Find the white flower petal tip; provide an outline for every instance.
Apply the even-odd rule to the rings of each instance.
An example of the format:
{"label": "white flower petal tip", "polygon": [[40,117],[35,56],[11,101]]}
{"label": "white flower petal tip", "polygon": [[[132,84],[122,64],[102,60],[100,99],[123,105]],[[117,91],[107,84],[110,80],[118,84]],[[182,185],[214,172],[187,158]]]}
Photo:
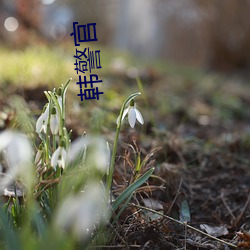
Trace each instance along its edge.
{"label": "white flower petal tip", "polygon": [[135,109],[136,117],[137,120],[143,125],[144,124],[144,120],[142,115],[139,110]]}

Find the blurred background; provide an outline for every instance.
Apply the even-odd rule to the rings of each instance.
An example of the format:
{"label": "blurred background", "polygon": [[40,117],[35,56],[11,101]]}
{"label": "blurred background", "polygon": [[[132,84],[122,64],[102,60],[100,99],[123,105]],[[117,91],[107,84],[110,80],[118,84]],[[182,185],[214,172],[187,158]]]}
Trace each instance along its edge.
{"label": "blurred background", "polygon": [[[102,117],[96,126],[101,127],[105,124],[106,128],[112,126],[122,101],[128,95],[139,90],[145,94],[138,101],[145,111],[145,118],[148,122],[147,132],[154,128],[166,130],[177,128],[189,124],[193,129],[185,127],[183,134],[198,134],[198,128],[205,126],[221,126],[219,130],[214,129],[214,134],[221,134],[225,129],[236,129],[233,123],[242,121],[245,125],[243,131],[249,132],[250,106],[249,86],[250,70],[250,0],[209,0],[126,0],[83,0],[0,0],[0,107],[7,103],[5,98],[17,93],[28,102],[33,114],[39,114],[46,101],[43,91],[57,87],[72,77],[68,95],[69,111],[68,124],[80,134],[87,129],[92,128],[93,120]],[[76,97],[79,92],[78,79],[74,64],[75,48],[73,37],[69,35],[73,32],[73,22],[83,25],[89,23],[96,23],[97,42],[81,43],[80,49],[89,47],[93,50],[100,50],[101,69],[92,70],[104,82],[98,86],[105,93],[100,100],[82,102]],[[135,82],[138,75],[142,82],[140,86]],[[85,117],[84,126],[81,124],[80,117]]]}
{"label": "blurred background", "polygon": [[[120,132],[116,168],[116,183],[123,183],[126,179],[123,173],[127,175],[134,171],[130,160],[138,153],[140,160],[161,148],[153,157],[157,161],[152,163],[166,186],[167,193],[155,198],[166,202],[163,209],[183,206],[174,204],[178,200],[176,194],[180,192],[183,178],[183,186],[186,190],[193,222],[226,225],[233,230],[244,214],[249,226],[249,205],[250,124],[250,0],[80,0],[0,0],[0,131],[13,127],[29,135],[47,100],[43,92],[63,85],[72,77],[66,96],[66,118],[65,123],[69,132],[72,128],[72,140],[86,132],[90,134],[102,134],[112,146],[115,137],[116,121],[123,101],[131,94],[139,91],[143,94],[136,98],[136,104],[144,118],[144,125],[138,124],[132,129],[125,118]],[[98,85],[103,93],[98,100],[80,100],[79,95],[78,75],[74,69],[76,48],[84,50],[87,46],[92,50],[100,50],[100,59],[102,68],[93,70],[103,82]],[[73,22],[83,25],[96,22],[96,32],[98,40],[75,47],[74,40],[70,35],[73,31]],[[164,231],[171,232],[172,228],[163,225]],[[115,235],[127,235],[127,231],[122,233]],[[234,232],[230,236],[235,239]],[[179,230],[173,235],[179,235]]]}
{"label": "blurred background", "polygon": [[208,1],[200,0],[129,0],[125,1],[117,0],[86,0],[82,1],[74,0],[0,0],[0,35],[1,43],[14,49],[21,48],[31,44],[48,43],[54,43],[58,45],[66,40],[72,40],[69,35],[72,31],[72,25],[74,21],[82,25],[93,21],[97,23],[98,42],[103,45],[128,51],[136,56],[151,60],[157,58],[183,64],[193,65],[226,72],[237,71],[248,71],[250,62],[250,0],[244,0],[212,0]]}

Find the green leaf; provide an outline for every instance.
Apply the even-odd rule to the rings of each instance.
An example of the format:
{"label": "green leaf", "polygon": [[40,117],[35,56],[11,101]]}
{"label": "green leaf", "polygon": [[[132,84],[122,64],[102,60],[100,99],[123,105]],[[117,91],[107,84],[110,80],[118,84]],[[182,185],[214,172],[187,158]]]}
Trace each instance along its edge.
{"label": "green leaf", "polygon": [[142,165],[141,166],[141,161],[140,152],[137,154],[136,165],[135,170],[137,174],[140,170]]}
{"label": "green leaf", "polygon": [[190,222],[191,218],[189,206],[187,200],[183,200],[181,203],[181,207],[179,213],[180,211],[180,221],[183,222]]}
{"label": "green leaf", "polygon": [[5,213],[0,207],[0,222],[1,234],[2,232],[5,240],[7,250],[21,250],[20,242],[17,234],[13,227],[9,222],[7,213]]}
{"label": "green leaf", "polygon": [[139,178],[132,184],[121,193],[116,200],[112,203],[112,207],[114,211],[121,205],[123,201],[127,199],[130,195],[144,183],[145,183],[154,171],[154,168],[149,169],[144,175]]}
{"label": "green leaf", "polygon": [[44,220],[42,216],[38,211],[34,211],[33,218],[34,223],[36,227],[38,234],[40,237],[43,236],[44,236],[45,230],[45,224]]}
{"label": "green leaf", "polygon": [[69,84],[72,79],[73,78],[70,78],[67,83],[63,86],[62,93],[63,97],[65,95]]}
{"label": "green leaf", "polygon": [[115,217],[112,223],[113,226],[119,218],[122,213],[126,207],[131,198],[132,198],[133,194],[132,192],[124,203],[122,207],[121,207],[119,211]]}

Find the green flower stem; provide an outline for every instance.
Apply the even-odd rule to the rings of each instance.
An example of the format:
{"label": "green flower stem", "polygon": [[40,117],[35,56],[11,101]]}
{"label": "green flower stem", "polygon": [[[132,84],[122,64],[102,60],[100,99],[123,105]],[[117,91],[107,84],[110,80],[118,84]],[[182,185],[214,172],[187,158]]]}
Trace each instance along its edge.
{"label": "green flower stem", "polygon": [[65,97],[67,88],[72,78],[70,78],[63,88],[62,93],[62,111],[61,109],[56,97],[56,96],[53,92],[49,91],[48,90],[49,95],[53,101],[56,106],[57,109],[59,113],[60,122],[59,131],[59,136],[62,136],[63,134],[63,130],[65,123]]}
{"label": "green flower stem", "polygon": [[47,92],[45,92],[47,98],[48,98],[49,104],[48,103],[49,107],[49,114],[47,126],[46,132],[47,131],[45,135],[45,150],[46,160],[46,164],[50,163],[49,162],[49,157],[51,148],[49,147],[50,145],[50,141],[49,132],[48,132],[50,129],[50,117],[52,110],[52,102],[50,98],[49,99],[47,95]]}
{"label": "green flower stem", "polygon": [[53,145],[52,143],[53,147],[53,153],[56,149],[56,135],[52,135],[52,141]]}
{"label": "green flower stem", "polygon": [[59,128],[59,136],[62,136],[63,134],[63,123],[62,112],[59,104],[55,95],[50,91],[48,92],[51,98],[56,106],[58,112],[60,113],[58,114],[59,116],[60,123]]}
{"label": "green flower stem", "polygon": [[63,137],[65,140],[65,148],[66,150],[69,149],[70,143],[71,142],[69,133],[73,132],[72,131],[72,130],[68,133],[67,129],[64,127],[63,128]]}
{"label": "green flower stem", "polygon": [[63,127],[65,126],[64,122],[65,124],[65,98],[67,89],[69,84],[72,79],[71,77],[65,85],[64,87],[63,85],[62,94],[62,127]]}
{"label": "green flower stem", "polygon": [[133,94],[132,94],[128,97],[127,98],[124,102],[121,108],[117,124],[115,140],[114,141],[114,146],[113,148],[111,161],[109,171],[107,178],[107,192],[108,194],[111,190],[113,179],[114,167],[115,163],[115,159],[117,150],[118,140],[119,135],[121,126],[122,116],[126,106],[129,102],[137,96],[141,94],[142,93],[138,92]]}

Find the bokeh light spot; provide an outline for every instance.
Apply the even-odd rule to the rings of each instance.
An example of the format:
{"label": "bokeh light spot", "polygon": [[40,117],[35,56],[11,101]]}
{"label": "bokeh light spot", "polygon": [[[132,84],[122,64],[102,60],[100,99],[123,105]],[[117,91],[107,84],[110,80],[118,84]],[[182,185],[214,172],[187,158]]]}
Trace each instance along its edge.
{"label": "bokeh light spot", "polygon": [[12,17],[7,17],[9,18],[6,18],[4,22],[4,26],[7,31],[12,32],[16,31],[18,27],[18,20],[16,18]]}
{"label": "bokeh light spot", "polygon": [[53,38],[53,39],[58,40],[63,39],[61,38],[65,37],[66,33],[66,29],[64,25],[60,24],[56,24],[58,25],[53,25],[51,28],[50,33]]}
{"label": "bokeh light spot", "polygon": [[42,0],[41,2],[43,3],[41,4],[48,5],[52,4],[55,0]]}

